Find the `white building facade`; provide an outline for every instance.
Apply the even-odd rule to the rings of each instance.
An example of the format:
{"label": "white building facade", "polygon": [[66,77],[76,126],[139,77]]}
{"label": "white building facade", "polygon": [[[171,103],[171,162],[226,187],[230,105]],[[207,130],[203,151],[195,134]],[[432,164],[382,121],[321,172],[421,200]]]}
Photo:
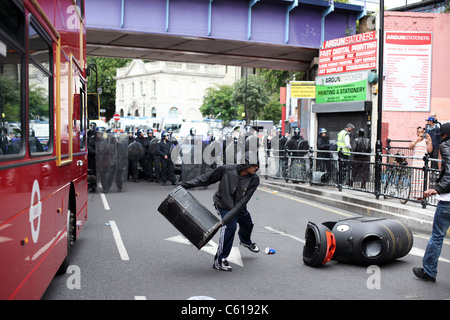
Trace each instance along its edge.
{"label": "white building facade", "polygon": [[241,68],[232,66],[194,64],[190,63],[156,61],[152,62],[144,62],[140,60],[134,60],[125,67],[117,69],[116,78],[116,112],[122,116],[169,118],[174,118],[185,121],[199,120],[203,119],[199,109],[202,105],[204,96],[207,88],[219,85],[231,85],[240,79]]}

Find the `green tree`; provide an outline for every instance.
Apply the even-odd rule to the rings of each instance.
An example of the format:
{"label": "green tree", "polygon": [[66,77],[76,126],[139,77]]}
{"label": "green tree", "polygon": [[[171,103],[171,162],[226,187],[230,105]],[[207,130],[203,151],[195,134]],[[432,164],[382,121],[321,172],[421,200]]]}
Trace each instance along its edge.
{"label": "green tree", "polygon": [[267,120],[273,120],[275,125],[276,124],[281,120],[281,110],[282,106],[279,101],[279,94],[272,94],[268,103],[267,104],[263,109],[260,115],[260,119]]}
{"label": "green tree", "polygon": [[258,119],[264,108],[270,100],[269,95],[264,77],[257,75],[249,75],[247,79],[244,77],[240,79],[236,84],[235,82],[234,91],[232,97],[232,103],[245,108],[245,104],[247,104],[247,111],[246,118],[250,120],[254,119]]}
{"label": "green tree", "polygon": [[46,97],[48,94],[47,90],[43,88],[36,85],[30,85],[28,95],[28,101],[30,117],[32,117],[28,120],[32,120],[38,116],[43,120],[48,120],[49,113],[49,109],[48,98]]}
{"label": "green tree", "polygon": [[204,117],[210,117],[220,119],[226,123],[235,118],[235,109],[233,105],[231,100],[233,92],[233,86],[227,85],[220,85],[216,87],[211,87],[207,88],[200,111]]}
{"label": "green tree", "polygon": [[274,93],[279,94],[280,87],[286,87],[287,82],[294,80],[294,79],[298,80],[302,80],[305,76],[305,72],[299,72],[285,71],[277,70],[263,69],[259,69],[259,74],[264,77],[271,94]]}
{"label": "green tree", "polygon": [[[102,92],[100,96],[100,104],[102,109],[106,109],[106,112],[102,114],[108,120],[113,117],[115,110],[116,82],[114,78],[116,75],[116,69],[122,67],[132,60],[100,57],[88,57],[88,64],[94,63],[97,68],[97,75],[98,87],[102,87]],[[95,72],[91,72],[91,74],[88,85],[88,93],[97,93],[97,88],[95,87],[96,77]]]}
{"label": "green tree", "polygon": [[0,77],[0,113],[1,111],[0,118],[1,121],[16,122],[20,122],[21,108],[20,87],[17,82],[6,77]]}
{"label": "green tree", "polygon": [[281,110],[282,106],[279,102],[280,98],[280,87],[286,87],[287,83],[294,80],[303,80],[306,74],[303,72],[297,72],[277,70],[263,69],[259,69],[259,73],[265,80],[270,97],[269,103],[265,106],[261,115],[261,119],[272,120],[277,124],[281,119]]}

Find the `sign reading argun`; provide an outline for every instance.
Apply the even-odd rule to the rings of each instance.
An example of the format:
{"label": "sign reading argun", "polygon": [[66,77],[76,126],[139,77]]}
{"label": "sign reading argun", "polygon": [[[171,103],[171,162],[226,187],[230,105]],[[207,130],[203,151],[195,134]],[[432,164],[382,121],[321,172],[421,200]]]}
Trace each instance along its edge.
{"label": "sign reading argun", "polygon": [[377,69],[377,45],[376,32],[372,31],[366,33],[325,41],[319,55],[319,66],[318,75],[316,78],[316,103],[328,103],[339,102],[362,101],[367,100],[367,80],[368,70]]}
{"label": "sign reading argun", "polygon": [[353,101],[364,101],[367,97],[367,72],[355,72],[353,73],[332,75],[324,77],[316,78],[316,103],[344,102]]}
{"label": "sign reading argun", "polygon": [[377,45],[376,32],[372,31],[366,33],[325,41],[323,45],[323,49],[320,50],[318,75],[321,76],[339,73],[365,70],[376,69],[377,55]]}
{"label": "sign reading argun", "polygon": [[384,61],[386,66],[383,104],[383,110],[390,111],[430,111],[431,82],[432,44],[432,33],[426,32],[392,32],[390,31],[385,33]]}

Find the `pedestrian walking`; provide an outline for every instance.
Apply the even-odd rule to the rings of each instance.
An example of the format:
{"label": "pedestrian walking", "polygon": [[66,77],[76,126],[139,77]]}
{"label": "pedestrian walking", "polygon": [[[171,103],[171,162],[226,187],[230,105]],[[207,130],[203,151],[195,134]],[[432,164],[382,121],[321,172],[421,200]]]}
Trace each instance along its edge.
{"label": "pedestrian walking", "polygon": [[414,267],[412,272],[419,278],[427,281],[436,282],[438,262],[442,247],[444,238],[450,225],[450,123],[445,123],[441,126],[440,136],[441,134],[442,141],[440,145],[440,150],[442,158],[441,172],[434,188],[425,190],[423,194],[425,198],[435,194],[439,202],[436,208],[435,213],[432,230],[432,233],[426,248],[422,263],[424,268]]}
{"label": "pedestrian walking", "polygon": [[251,251],[256,253],[260,251],[259,247],[251,240],[251,236],[254,224],[251,217],[250,213],[247,209],[247,204],[257,188],[260,182],[259,177],[256,173],[259,167],[256,154],[248,152],[245,155],[245,164],[226,164],[205,173],[189,181],[179,183],[186,189],[213,184],[220,181],[217,192],[213,196],[214,205],[224,221],[225,225],[221,227],[218,250],[214,258],[213,268],[224,271],[232,271],[232,267],[228,263],[227,258],[231,251],[234,237],[237,227],[239,223],[239,230],[238,235],[240,240],[240,244],[246,247]]}

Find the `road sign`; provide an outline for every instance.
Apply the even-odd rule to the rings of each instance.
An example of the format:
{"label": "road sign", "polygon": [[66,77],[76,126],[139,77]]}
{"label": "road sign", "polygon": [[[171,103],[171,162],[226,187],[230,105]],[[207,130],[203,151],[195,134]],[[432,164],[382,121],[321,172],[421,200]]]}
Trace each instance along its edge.
{"label": "road sign", "polygon": [[119,121],[120,119],[120,115],[116,113],[117,114],[114,114],[113,118],[115,121]]}

